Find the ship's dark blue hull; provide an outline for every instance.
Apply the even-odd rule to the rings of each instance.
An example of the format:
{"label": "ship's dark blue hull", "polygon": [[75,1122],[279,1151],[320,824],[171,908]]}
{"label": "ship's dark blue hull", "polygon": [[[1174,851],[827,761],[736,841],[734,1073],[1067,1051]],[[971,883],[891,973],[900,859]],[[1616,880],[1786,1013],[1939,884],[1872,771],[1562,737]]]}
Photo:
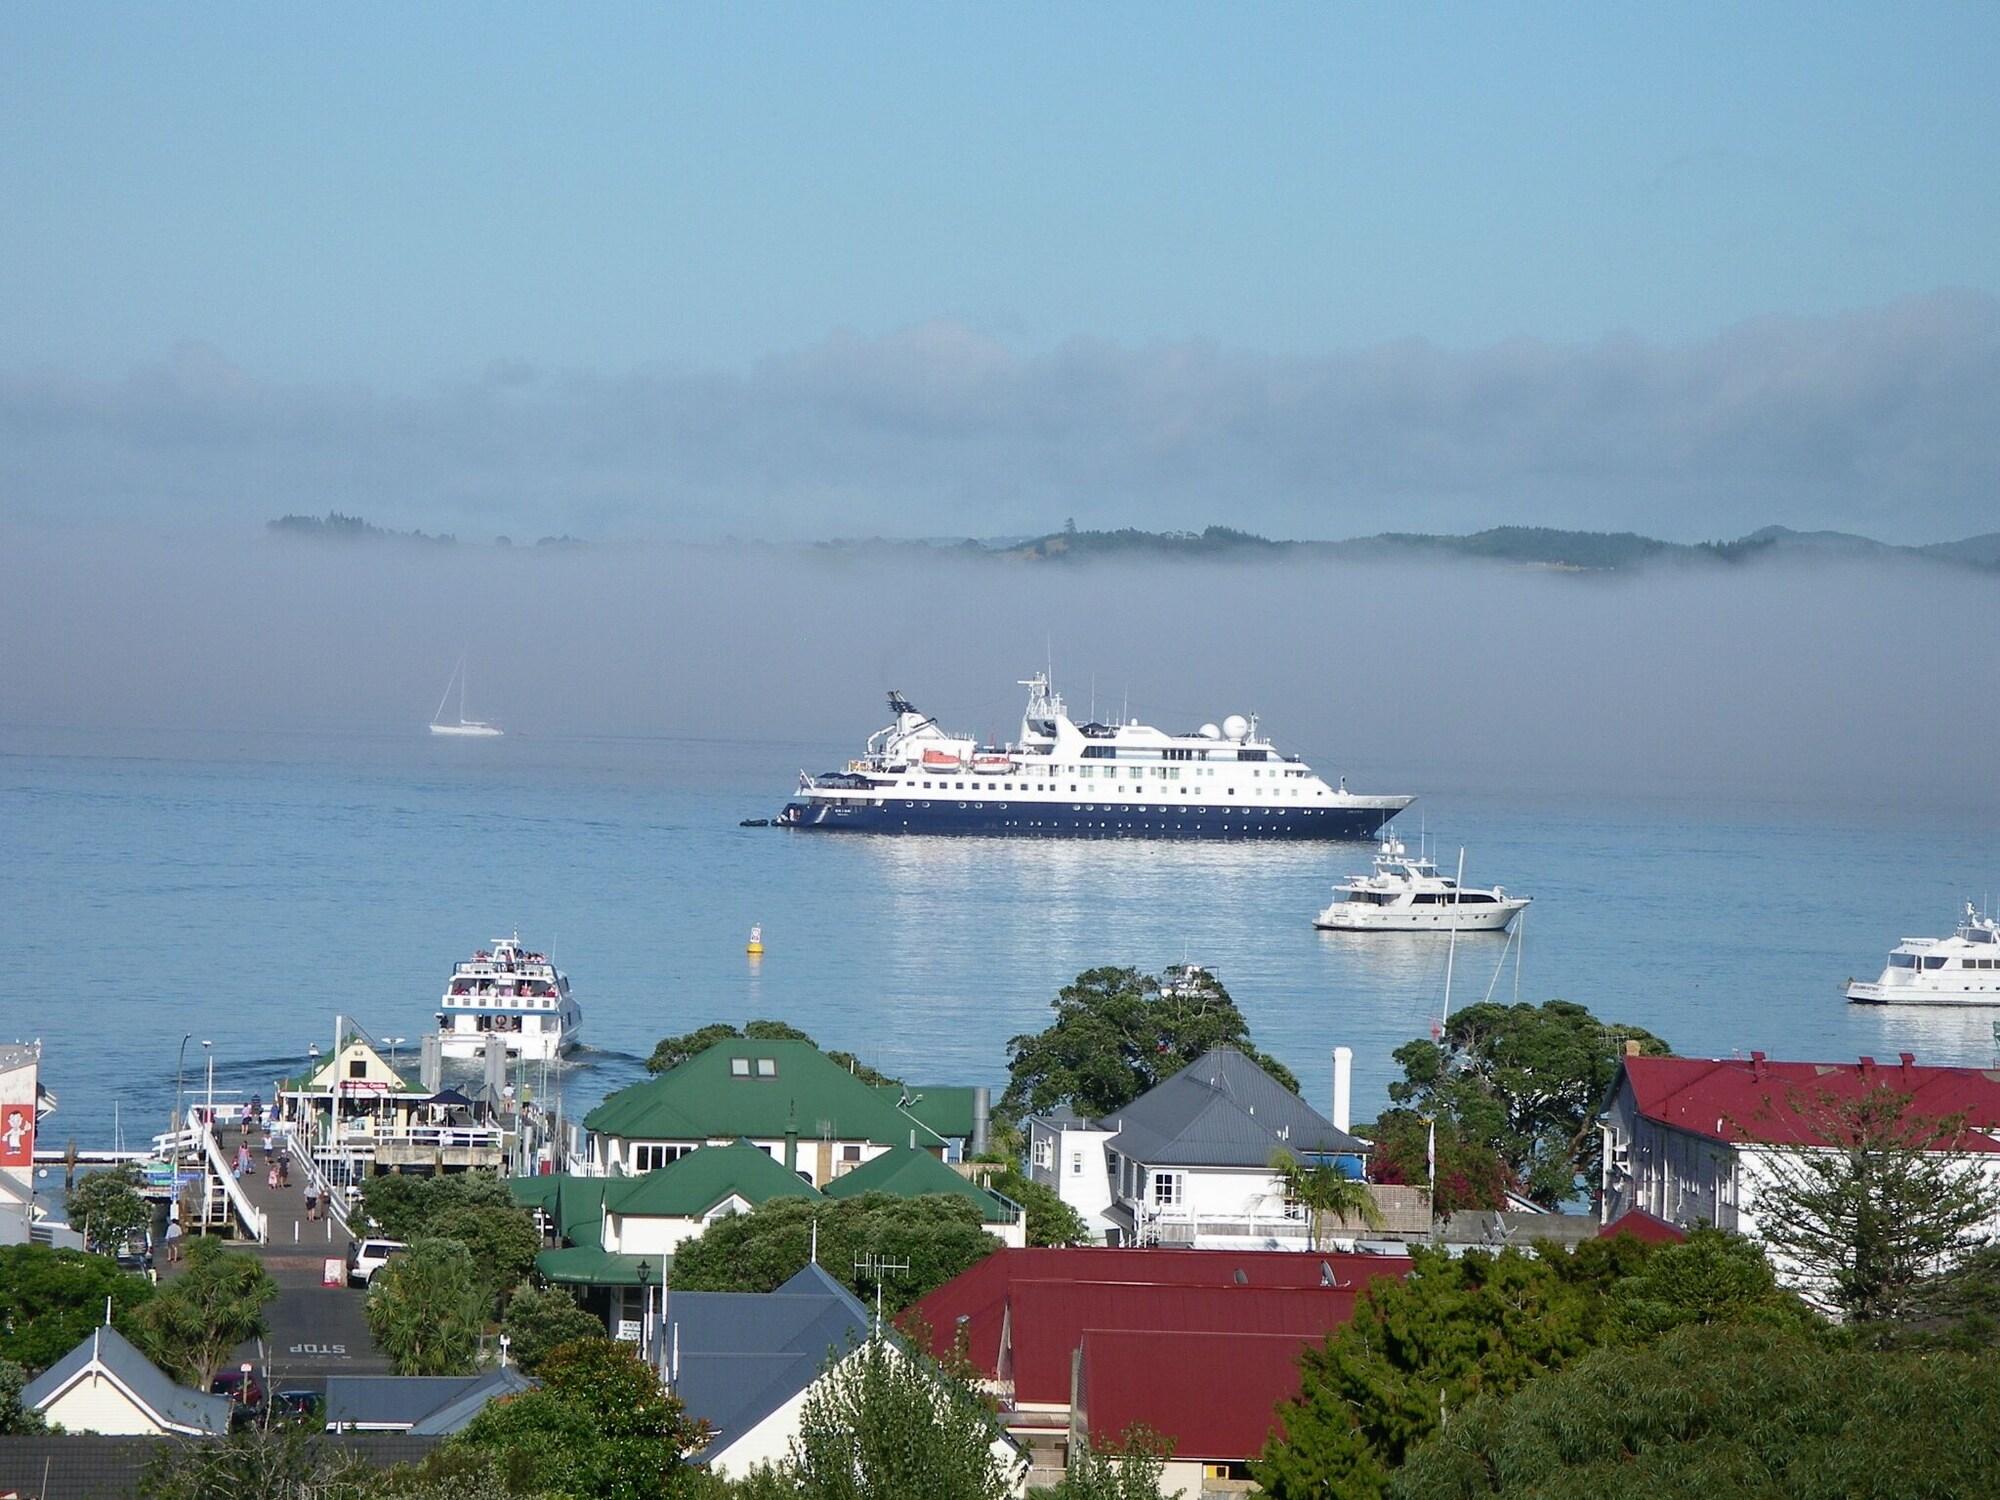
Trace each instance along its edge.
{"label": "ship's dark blue hull", "polygon": [[797,800],[787,804],[777,821],[781,826],[815,830],[892,834],[1250,840],[1354,841],[1372,839],[1397,810],[1382,808],[1214,808],[1102,804],[1058,805],[997,801],[924,801],[891,797],[872,802]]}

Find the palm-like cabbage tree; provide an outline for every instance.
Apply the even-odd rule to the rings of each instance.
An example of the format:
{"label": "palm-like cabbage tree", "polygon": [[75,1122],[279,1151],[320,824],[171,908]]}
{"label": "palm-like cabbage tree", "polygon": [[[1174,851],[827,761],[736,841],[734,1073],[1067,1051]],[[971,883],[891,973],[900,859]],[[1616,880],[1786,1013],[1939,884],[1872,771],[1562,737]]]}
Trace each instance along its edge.
{"label": "palm-like cabbage tree", "polygon": [[1385,1220],[1367,1183],[1347,1176],[1333,1165],[1301,1163],[1289,1150],[1281,1149],[1272,1157],[1271,1166],[1282,1182],[1287,1199],[1303,1206],[1308,1212],[1311,1247],[1318,1250],[1324,1219],[1329,1216],[1344,1220],[1358,1219],[1369,1227],[1379,1229]]}

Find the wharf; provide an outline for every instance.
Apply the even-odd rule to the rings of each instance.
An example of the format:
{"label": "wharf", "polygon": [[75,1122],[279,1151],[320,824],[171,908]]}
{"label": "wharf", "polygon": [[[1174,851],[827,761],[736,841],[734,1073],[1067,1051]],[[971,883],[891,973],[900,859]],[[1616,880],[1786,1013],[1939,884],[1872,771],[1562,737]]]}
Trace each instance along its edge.
{"label": "wharf", "polygon": [[[268,1389],[324,1389],[324,1380],[331,1375],[394,1373],[391,1362],[376,1346],[365,1319],[366,1290],[346,1287],[344,1273],[351,1233],[343,1213],[316,1220],[307,1219],[304,1184],[311,1169],[293,1158],[292,1186],[273,1188],[267,1183],[265,1153],[253,1148],[253,1170],[236,1181],[262,1218],[266,1240],[231,1242],[231,1249],[259,1259],[280,1289],[266,1311],[269,1333],[261,1349],[253,1342],[236,1351],[235,1362],[252,1362],[262,1379],[268,1369]],[[342,1285],[323,1286],[323,1272],[330,1259],[342,1264]],[[233,1153],[239,1133],[224,1126],[217,1142]],[[164,1280],[176,1275],[181,1267],[160,1262],[157,1267]]]}

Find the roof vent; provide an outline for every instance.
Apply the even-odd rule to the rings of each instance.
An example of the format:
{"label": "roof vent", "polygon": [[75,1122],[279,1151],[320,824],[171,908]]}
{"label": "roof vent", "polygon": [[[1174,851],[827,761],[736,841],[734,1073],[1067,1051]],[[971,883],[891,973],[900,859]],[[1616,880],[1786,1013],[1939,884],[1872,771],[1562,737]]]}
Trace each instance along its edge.
{"label": "roof vent", "polygon": [[1915,1055],[1910,1052],[1900,1052],[1899,1060],[1903,1077],[1906,1082],[1910,1080],[1915,1066]]}
{"label": "roof vent", "polygon": [[1859,1073],[1865,1079],[1872,1079],[1874,1075],[1876,1066],[1875,1060],[1872,1056],[1864,1055],[1859,1059]]}
{"label": "roof vent", "polygon": [[1767,1057],[1766,1053],[1760,1050],[1753,1050],[1750,1055],[1752,1079],[1762,1080],[1765,1076],[1766,1070],[1765,1066]]}

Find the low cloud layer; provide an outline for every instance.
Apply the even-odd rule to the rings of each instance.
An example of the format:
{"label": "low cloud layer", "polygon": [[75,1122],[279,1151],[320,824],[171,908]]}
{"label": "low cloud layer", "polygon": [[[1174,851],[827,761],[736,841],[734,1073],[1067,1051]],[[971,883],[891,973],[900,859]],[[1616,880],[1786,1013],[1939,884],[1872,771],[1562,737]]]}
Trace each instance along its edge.
{"label": "low cloud layer", "polygon": [[268,383],[201,345],[112,382],[22,366],[0,373],[0,506],[19,519],[244,527],[285,512],[349,511],[389,525],[463,534],[805,538],[1043,532],[1058,525],[1177,527],[1224,522],[1283,536],[1342,536],[1388,529],[1467,530],[1504,522],[1645,531],[1681,540],[1733,535],[1770,522],[1861,530],[1893,541],[1933,541],[1991,529],[2000,465],[2000,302],[1976,292],[1944,292],[1828,319],[1768,318],[1670,348],[1619,336],[1576,347],[1523,338],[1466,353],[1412,340],[1307,360],[1197,344],[1134,348],[1080,341],[1028,356],[955,324],[930,324],[877,340],[841,335],[737,373],[656,366],[622,375],[547,372],[521,362],[418,393]]}

